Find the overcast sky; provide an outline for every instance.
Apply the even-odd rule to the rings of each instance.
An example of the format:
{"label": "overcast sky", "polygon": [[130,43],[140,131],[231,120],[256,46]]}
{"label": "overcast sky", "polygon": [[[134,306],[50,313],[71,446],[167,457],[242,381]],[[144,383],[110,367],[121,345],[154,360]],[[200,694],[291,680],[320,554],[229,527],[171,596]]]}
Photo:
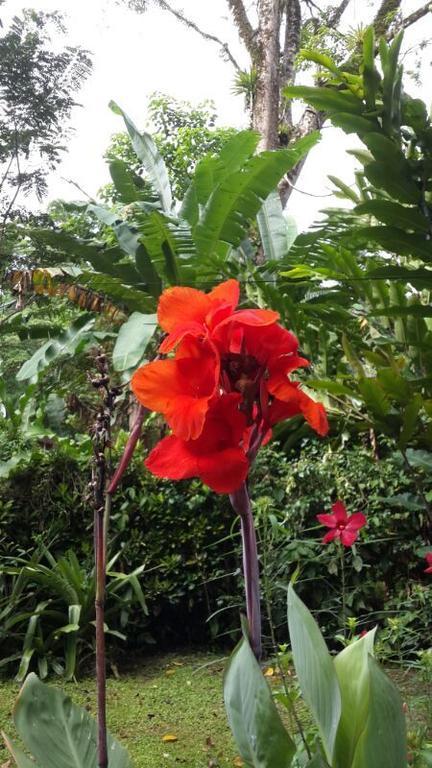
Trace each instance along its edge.
{"label": "overcast sky", "polygon": [[[108,110],[108,102],[114,98],[140,127],[146,123],[146,106],[149,95],[155,91],[161,91],[177,98],[197,102],[210,98],[215,102],[220,124],[242,127],[247,125],[242,99],[231,94],[233,68],[221,59],[217,46],[200,38],[197,34],[181,25],[170,15],[154,7],[141,16],[117,5],[115,0],[30,0],[23,4],[22,0],[7,0],[1,14],[4,21],[24,7],[31,7],[42,10],[60,10],[65,16],[68,29],[67,44],[84,46],[93,53],[93,72],[78,96],[83,108],[74,109],[72,120],[74,132],[69,144],[68,153],[51,179],[48,198],[77,199],[77,190],[63,179],[74,180],[92,196],[109,178],[103,155],[112,134],[122,129],[122,121]],[[294,193],[289,206],[300,230],[306,228],[316,217],[320,208],[332,204],[327,176],[330,172],[351,184],[354,160],[344,152],[355,144],[353,136],[346,136],[338,129],[324,128],[322,142],[311,154],[298,183],[299,189],[310,194]],[[178,0],[177,5],[204,28],[215,33],[229,44],[241,64],[247,62],[228,15],[226,0]],[[432,46],[422,53],[421,73],[422,85],[409,87],[410,92],[423,98],[429,105],[432,97],[430,86]],[[344,26],[356,26],[369,20],[371,12],[370,0],[353,0],[344,18]],[[432,36],[432,13],[405,36],[405,48],[415,49],[421,39]],[[420,0],[405,0],[403,6],[407,13],[422,5]]]}

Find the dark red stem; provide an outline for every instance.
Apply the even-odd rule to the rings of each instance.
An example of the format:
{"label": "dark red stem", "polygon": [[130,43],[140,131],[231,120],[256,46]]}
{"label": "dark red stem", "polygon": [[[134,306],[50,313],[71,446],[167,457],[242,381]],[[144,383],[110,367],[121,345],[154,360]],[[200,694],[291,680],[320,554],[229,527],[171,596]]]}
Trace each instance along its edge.
{"label": "dark red stem", "polygon": [[106,673],[104,617],[106,572],[106,528],[105,519],[109,513],[111,499],[110,495],[106,493],[105,509],[99,506],[95,511],[95,552],[96,586],[95,606],[96,620],[96,663],[97,697],[98,748],[98,768],[108,768],[107,747],[106,706]]}
{"label": "dark red stem", "polygon": [[119,464],[112,478],[107,490],[107,493],[112,495],[116,490],[122,478],[130,463],[136,446],[141,434],[142,426],[145,417],[148,411],[144,406],[140,405],[138,409],[136,417]]}
{"label": "dark red stem", "polygon": [[261,632],[261,618],[258,557],[256,537],[253,515],[246,483],[244,483],[239,489],[230,495],[230,501],[235,512],[240,516],[243,553],[243,568],[245,584],[247,617],[248,621],[251,647],[257,659],[261,658],[262,649]]}

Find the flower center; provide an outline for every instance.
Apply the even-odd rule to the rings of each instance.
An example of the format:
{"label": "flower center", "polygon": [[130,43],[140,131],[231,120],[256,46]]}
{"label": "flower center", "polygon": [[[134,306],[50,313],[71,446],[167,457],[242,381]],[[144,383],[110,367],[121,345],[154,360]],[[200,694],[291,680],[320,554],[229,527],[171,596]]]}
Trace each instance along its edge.
{"label": "flower center", "polygon": [[264,372],[263,367],[254,356],[246,354],[236,353],[231,352],[222,356],[221,363],[221,374],[222,386],[227,392],[231,391],[238,392],[242,395],[243,401],[240,408],[246,415],[249,424],[253,423],[253,417],[254,403],[259,399],[260,381]]}

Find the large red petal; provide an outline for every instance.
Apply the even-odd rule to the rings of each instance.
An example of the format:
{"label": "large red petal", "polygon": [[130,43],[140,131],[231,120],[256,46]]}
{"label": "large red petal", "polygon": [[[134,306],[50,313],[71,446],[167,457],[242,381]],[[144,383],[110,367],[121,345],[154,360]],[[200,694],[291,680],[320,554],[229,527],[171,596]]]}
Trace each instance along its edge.
{"label": "large red petal", "polygon": [[316,516],[319,522],[323,525],[330,528],[334,528],[337,526],[338,520],[337,520],[335,515],[329,514],[318,514]]}
{"label": "large red petal", "polygon": [[353,514],[349,517],[346,525],[346,529],[349,530],[357,531],[364,527],[367,523],[367,519],[363,513],[358,512]]}
{"label": "large red petal", "polygon": [[345,528],[341,533],[341,536],[340,536],[342,544],[347,547],[351,547],[354,544],[358,537],[358,531]]}
{"label": "large red petal", "polygon": [[132,376],[131,385],[132,390],[140,403],[151,410],[164,413],[172,400],[179,394],[180,383],[178,379],[178,368],[175,360],[165,360],[163,361],[155,361],[139,368]]}
{"label": "large red petal", "polygon": [[300,390],[299,392],[300,398],[299,405],[304,416],[309,425],[321,436],[327,435],[329,428],[328,420],[324,406],[322,404],[315,401],[304,392]]}
{"label": "large red petal", "polygon": [[240,294],[240,285],[238,281],[234,279],[229,279],[212,289],[208,295],[212,302],[225,303],[229,305],[234,311],[238,305]]}
{"label": "large red petal", "polygon": [[182,440],[174,436],[168,436],[160,441],[150,453],[145,462],[145,466],[155,475],[162,478],[176,480],[190,478],[198,475],[197,462],[197,457],[189,452],[187,444]]}
{"label": "large red petal", "polygon": [[337,528],[331,530],[326,533],[322,540],[325,545],[335,539],[340,538],[340,532]]}
{"label": "large red petal", "polygon": [[242,399],[241,395],[237,393],[230,393],[217,396],[211,401],[209,410],[207,414],[204,430],[201,436],[196,442],[197,452],[204,450],[206,453],[210,451],[220,450],[226,447],[238,446],[242,440],[246,426],[246,417],[244,413],[238,409]]}
{"label": "large red petal", "polygon": [[219,373],[219,361],[211,345],[202,343],[191,337],[178,348],[178,353],[175,360],[154,361],[139,369],[132,378],[131,386],[138,400],[149,409],[162,413],[177,436],[186,440],[197,438],[201,433],[210,400],[214,397]]}
{"label": "large red petal", "polygon": [[271,426],[301,413],[298,400],[294,400],[290,402],[285,402],[276,398],[275,398],[269,406],[268,415],[268,421]]}
{"label": "large red petal", "polygon": [[197,457],[199,475],[203,482],[215,491],[219,493],[231,493],[238,489],[246,479],[249,469],[249,463],[242,449],[234,447],[230,447],[213,454],[202,455]]}
{"label": "large red petal", "polygon": [[167,354],[183,340],[185,336],[189,335],[198,338],[205,336],[205,329],[203,325],[197,322],[188,322],[186,323],[179,323],[171,333],[164,339],[159,348],[159,352],[162,354]]}
{"label": "large red petal", "polygon": [[179,324],[194,322],[203,324],[205,317],[211,306],[211,300],[208,295],[196,289],[188,287],[173,287],[165,290],[160,297],[157,312],[159,325],[163,328],[163,330],[169,333]]}
{"label": "large red petal", "polygon": [[348,518],[347,511],[345,505],[342,501],[338,500],[332,506],[332,510],[337,523],[346,523]]}

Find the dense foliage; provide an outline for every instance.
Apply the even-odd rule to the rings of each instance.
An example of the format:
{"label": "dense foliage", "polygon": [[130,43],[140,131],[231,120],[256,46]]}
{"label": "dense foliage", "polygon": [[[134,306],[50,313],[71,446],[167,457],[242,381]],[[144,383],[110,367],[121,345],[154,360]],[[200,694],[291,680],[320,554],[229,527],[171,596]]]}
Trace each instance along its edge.
{"label": "dense foliage", "polygon": [[[300,456],[290,456],[268,447],[260,458],[253,477],[253,493],[260,545],[267,649],[271,649],[273,632],[280,642],[285,641],[286,586],[296,567],[300,568],[299,589],[303,599],[314,608],[330,645],[339,646],[338,637],[380,624],[379,649],[386,657],[416,660],[416,652],[426,645],[432,626],[432,616],[427,607],[427,585],[422,576],[422,509],[412,477],[386,442],[382,447],[382,457],[376,460],[369,445],[348,444],[332,448],[313,441],[304,443]],[[110,608],[110,627],[127,635],[126,641],[110,636],[111,659],[126,643],[142,650],[155,641],[165,647],[202,642],[231,643],[238,632],[243,578],[238,568],[240,544],[236,521],[227,501],[203,488],[198,482],[171,483],[158,480],[145,471],[138,457],[129,471],[113,513],[110,535],[110,556],[118,556],[114,570],[128,574],[142,568],[141,583],[148,612],[144,614],[139,603],[128,605],[127,621],[134,629],[121,624],[122,603]],[[88,459],[65,449],[33,452],[31,462],[1,484],[1,554],[3,563],[19,566],[18,558],[43,560],[44,545],[57,558],[72,550],[88,575],[92,570],[92,519],[85,497]],[[322,545],[323,530],[314,516],[329,509],[334,499],[343,497],[350,511],[362,510],[369,521],[354,552],[345,558],[346,606],[342,616],[340,554],[335,545]],[[8,614],[0,620],[3,637],[0,645],[2,658],[7,658],[24,640],[27,621],[16,627],[12,637],[5,631]],[[34,586],[24,591],[27,615],[32,616],[41,598]],[[4,574],[1,578],[3,606],[7,604],[13,580]],[[58,601],[58,595],[48,584],[43,598]],[[86,658],[89,643],[79,641],[78,651]],[[40,622],[45,635],[50,623],[41,616]],[[58,663],[62,657],[61,642],[56,649]],[[67,614],[68,604],[64,597],[61,610]]]}

